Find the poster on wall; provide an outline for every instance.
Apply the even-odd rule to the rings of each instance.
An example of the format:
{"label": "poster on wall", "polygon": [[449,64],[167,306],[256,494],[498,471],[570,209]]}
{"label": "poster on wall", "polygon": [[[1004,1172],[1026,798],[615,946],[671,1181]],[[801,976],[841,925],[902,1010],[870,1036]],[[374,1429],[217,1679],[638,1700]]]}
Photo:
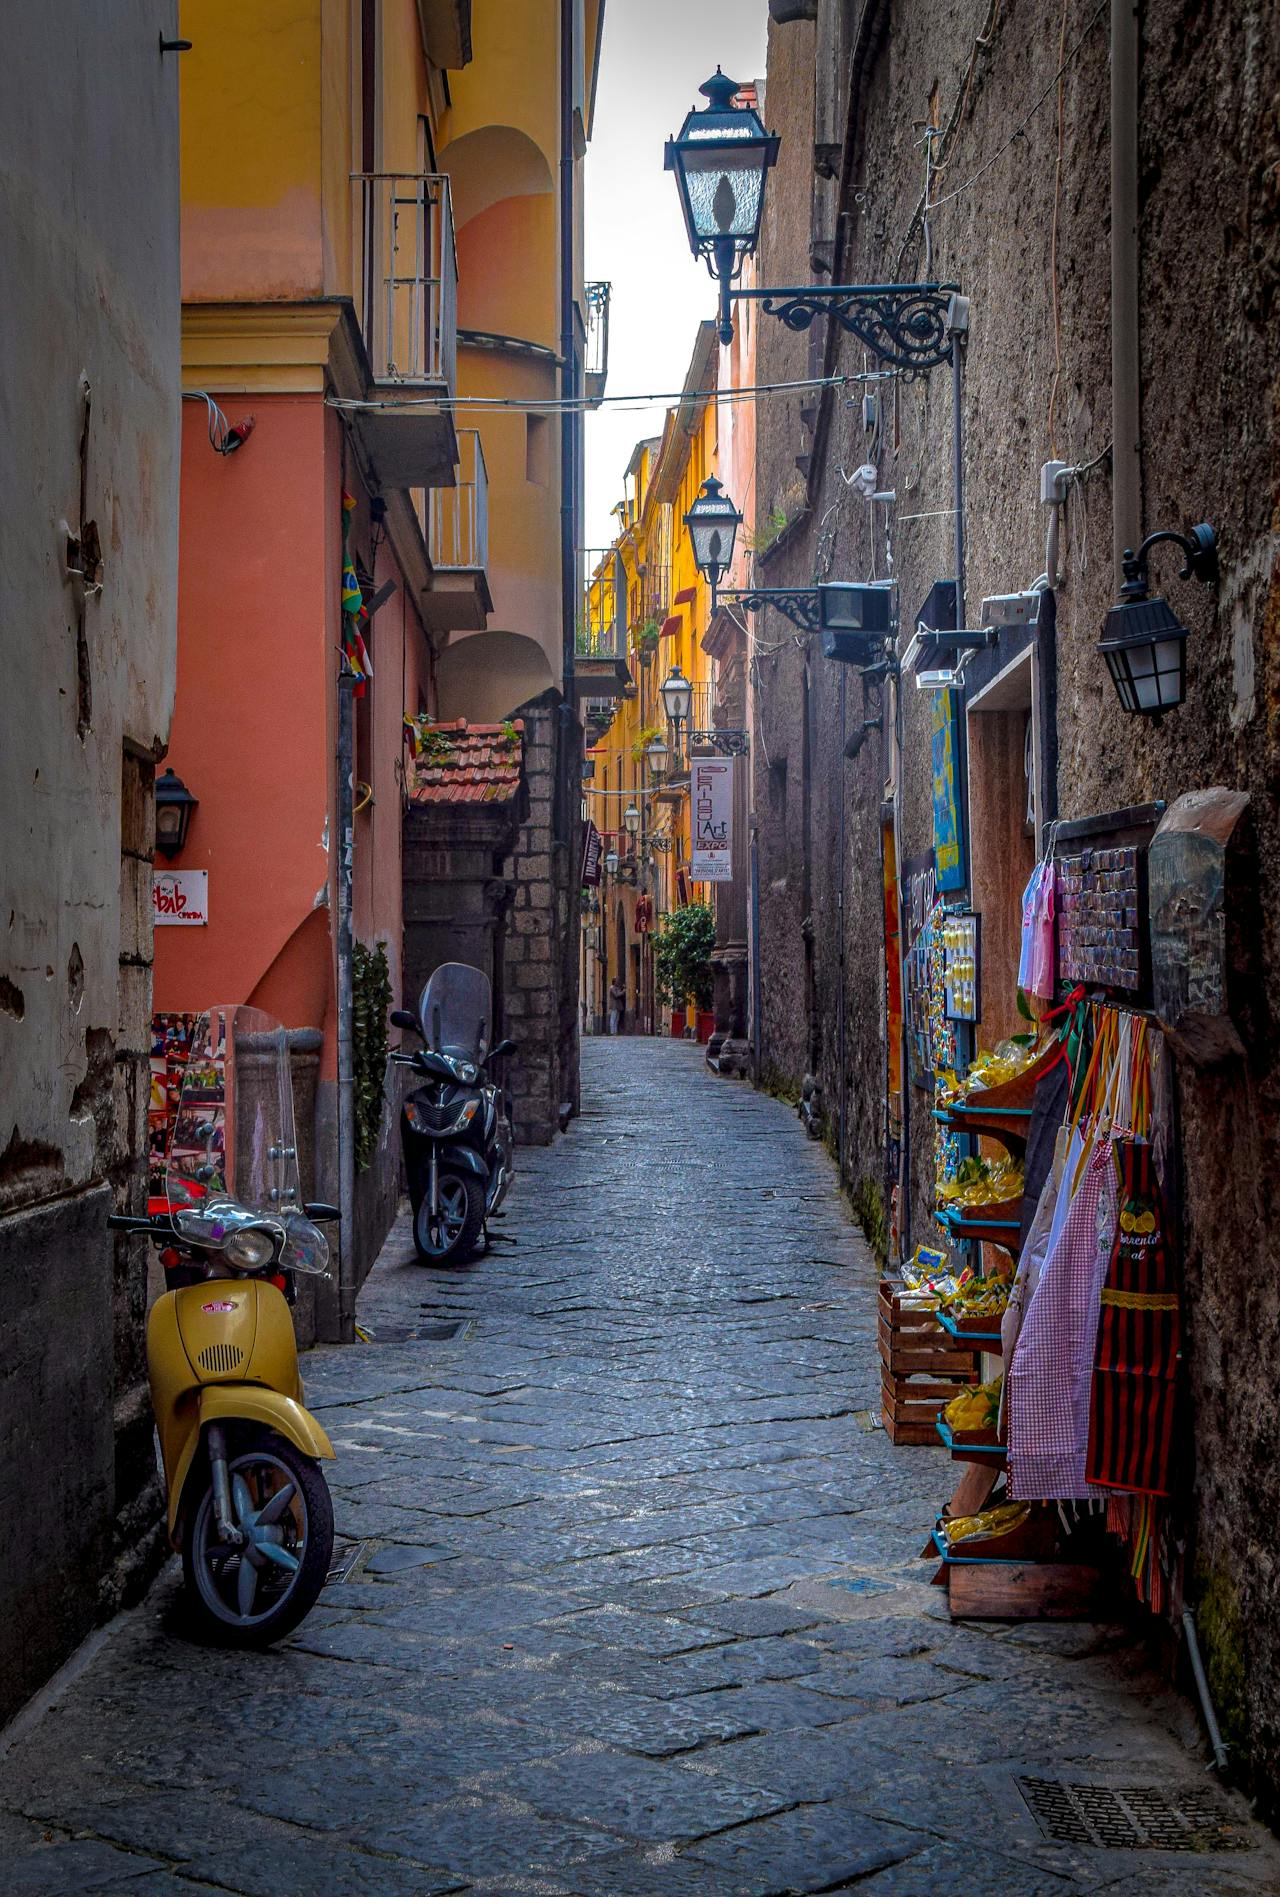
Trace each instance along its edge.
{"label": "poster on wall", "polygon": [[938,892],[949,892],[964,888],[968,879],[964,856],[958,773],[958,694],[945,690],[933,693],[931,737],[934,857]]}
{"label": "poster on wall", "polygon": [[691,768],[692,848],[690,871],[693,880],[718,882],[732,880],[732,844],[733,758],[694,758]]}
{"label": "poster on wall", "polygon": [[155,926],[205,926],[208,922],[208,871],[166,870],[153,871],[153,905]]}

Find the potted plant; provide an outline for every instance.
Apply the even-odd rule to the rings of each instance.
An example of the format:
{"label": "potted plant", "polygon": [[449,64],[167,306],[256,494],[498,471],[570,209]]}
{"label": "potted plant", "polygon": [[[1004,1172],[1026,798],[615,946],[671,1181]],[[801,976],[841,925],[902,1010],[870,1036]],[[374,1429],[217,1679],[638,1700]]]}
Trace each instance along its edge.
{"label": "potted plant", "polygon": [[705,1012],[711,1005],[713,982],[711,956],[715,943],[716,927],[713,912],[707,905],[696,902],[675,910],[663,918],[662,926],[653,939],[655,987],[659,1001],[673,1009],[672,1033],[677,1036],[683,1033],[690,998],[698,1012]]}
{"label": "potted plant", "polygon": [[640,664],[645,667],[650,663],[658,645],[661,630],[656,619],[650,616],[636,632],[635,648]]}

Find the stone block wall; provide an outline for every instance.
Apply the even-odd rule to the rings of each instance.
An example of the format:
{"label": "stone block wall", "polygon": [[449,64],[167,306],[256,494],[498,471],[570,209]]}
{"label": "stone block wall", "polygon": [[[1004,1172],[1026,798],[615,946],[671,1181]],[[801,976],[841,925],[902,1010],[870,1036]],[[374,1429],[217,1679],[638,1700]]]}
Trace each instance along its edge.
{"label": "stone block wall", "polygon": [[[1036,656],[1054,686],[1042,732],[1041,813],[1074,819],[1218,783],[1250,792],[1260,924],[1250,977],[1235,993],[1247,1055],[1212,1071],[1177,1063],[1182,1160],[1192,1552],[1188,1572],[1217,1703],[1242,1769],[1274,1818],[1280,1814],[1280,1597],[1272,1583],[1271,1523],[1280,1511],[1280,1468],[1274,1454],[1280,1294],[1273,1258],[1280,1203],[1274,1155],[1280,1129],[1280,940],[1272,923],[1280,858],[1280,541],[1275,530],[1280,478],[1275,328],[1280,286],[1280,14],[1262,0],[1214,13],[1181,0],[1151,0],[1141,15],[1137,255],[1141,334],[1143,531],[1209,520],[1220,534],[1223,578],[1215,593],[1178,581],[1178,557],[1156,556],[1152,576],[1189,629],[1187,703],[1158,728],[1122,713],[1096,644],[1117,585],[1112,556],[1109,16],[1067,7],[1064,77],[1033,111],[1056,61],[1062,16],[1013,0],[975,46],[980,19],[945,0],[817,0],[813,20],[771,26],[766,118],[784,141],[759,261],[761,282],[814,281],[808,239],[826,230],[829,151],[816,121],[840,47],[841,282],[957,282],[973,303],[963,391],[967,624],[985,595],[1025,589],[1046,566],[1038,470],[1050,457],[1090,470],[1071,486],[1063,521],[1055,636]],[[909,684],[851,759],[843,740],[882,705],[878,692],[781,630],[758,665],[754,792],[760,845],[764,1072],[794,1086],[814,1071],[848,1186],[883,1195],[886,1180],[881,826],[889,797],[902,864],[932,846],[929,697]],[[951,376],[945,367],[918,381],[896,379],[770,405],[758,439],[759,512],[781,501],[789,524],[756,563],[757,584],[810,586],[816,578],[884,578],[887,536],[906,624],[937,579],[954,576]],[[862,373],[871,365],[858,339],[833,335],[825,348],[761,318],[756,379]],[[931,1100],[908,1088],[913,1232],[926,1232],[933,1179]],[[920,216],[923,123],[949,134],[927,229]],[[868,459],[897,508],[872,510],[846,477]],[[990,654],[967,669],[972,684],[988,677]]]}
{"label": "stone block wall", "polygon": [[528,812],[504,871],[513,892],[503,947],[503,996],[506,1031],[519,1046],[507,1069],[515,1137],[521,1144],[547,1144],[578,1105],[577,993],[578,989],[577,908],[581,851],[581,826],[573,776],[581,751],[581,730],[560,693],[552,689],[514,711],[524,725],[524,766],[529,798]]}

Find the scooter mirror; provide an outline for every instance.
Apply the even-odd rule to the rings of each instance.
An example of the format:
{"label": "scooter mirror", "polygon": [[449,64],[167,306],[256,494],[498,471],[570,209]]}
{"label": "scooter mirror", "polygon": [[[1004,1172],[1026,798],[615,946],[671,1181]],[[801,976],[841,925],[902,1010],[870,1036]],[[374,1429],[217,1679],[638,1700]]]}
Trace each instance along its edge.
{"label": "scooter mirror", "polygon": [[415,1032],[420,1032],[419,1022],[414,1014],[404,1009],[395,1009],[391,1011],[390,1018],[392,1025]]}
{"label": "scooter mirror", "polygon": [[323,1202],[305,1203],[304,1209],[306,1216],[315,1223],[337,1222],[341,1216],[340,1209],[336,1206]]}
{"label": "scooter mirror", "polygon": [[513,1053],[517,1050],[517,1043],[513,1040],[509,1038],[500,1041],[491,1049],[486,1057],[487,1061],[491,1061],[499,1057]]}

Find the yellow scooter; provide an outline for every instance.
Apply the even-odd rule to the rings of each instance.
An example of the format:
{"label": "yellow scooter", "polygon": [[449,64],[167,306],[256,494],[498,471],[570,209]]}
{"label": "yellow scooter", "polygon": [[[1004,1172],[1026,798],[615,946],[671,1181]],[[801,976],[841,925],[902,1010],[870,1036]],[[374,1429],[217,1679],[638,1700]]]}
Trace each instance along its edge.
{"label": "yellow scooter", "polygon": [[181,1550],[190,1603],[202,1634],[226,1644],[261,1647],[287,1634],[313,1607],[330,1569],[333,1540],[332,1505],[320,1464],[335,1454],[324,1430],[305,1407],[291,1313],[295,1273],[325,1274],[330,1253],[319,1224],[338,1217],[333,1206],[301,1203],[286,1030],[258,1009],[229,1006],[199,1017],[193,1032],[168,1154],[165,1198],[144,1217],[110,1216],[114,1229],[145,1233],[160,1247],[168,1288],[152,1308],[147,1329],[148,1374],[167,1485],[169,1538]]}

